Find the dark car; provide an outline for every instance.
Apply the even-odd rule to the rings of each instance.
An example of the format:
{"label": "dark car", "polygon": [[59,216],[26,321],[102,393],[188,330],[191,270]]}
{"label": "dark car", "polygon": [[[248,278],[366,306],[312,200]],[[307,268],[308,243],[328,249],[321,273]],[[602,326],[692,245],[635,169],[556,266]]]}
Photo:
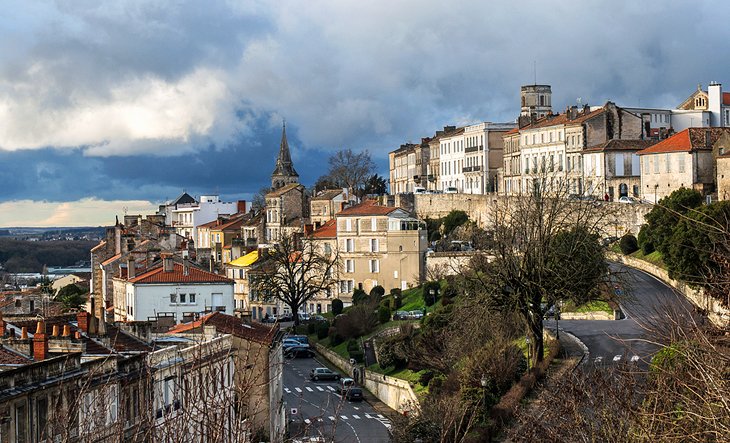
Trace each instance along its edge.
{"label": "dark car", "polygon": [[321,368],[313,368],[310,373],[310,379],[315,381],[324,380],[339,380],[340,376],[338,373],[334,372],[327,368],[319,367]]}
{"label": "dark car", "polygon": [[353,386],[344,391],[344,392],[343,396],[349,401],[359,401],[363,400],[363,392],[361,388],[359,387]]}
{"label": "dark car", "polygon": [[283,354],[285,358],[310,358],[314,357],[314,352],[308,347],[300,346],[292,347],[285,349]]}

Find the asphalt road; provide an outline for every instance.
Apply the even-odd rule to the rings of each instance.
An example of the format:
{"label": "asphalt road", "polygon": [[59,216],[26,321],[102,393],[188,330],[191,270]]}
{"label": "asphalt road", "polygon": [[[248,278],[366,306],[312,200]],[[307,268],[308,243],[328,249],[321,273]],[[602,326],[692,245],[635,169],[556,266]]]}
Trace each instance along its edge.
{"label": "asphalt road", "polygon": [[[610,365],[628,361],[645,366],[659,347],[656,343],[650,330],[657,324],[661,324],[670,317],[694,315],[691,303],[673,289],[651,275],[632,268],[620,265],[611,265],[612,270],[618,274],[616,282],[621,298],[620,304],[626,318],[614,321],[598,320],[559,320],[559,330],[570,332],[581,340],[587,347],[590,353],[586,363],[598,366]],[[545,322],[546,328],[555,330],[556,321],[551,319]]]}
{"label": "asphalt road", "polygon": [[308,379],[311,368],[328,366],[316,358],[303,358],[301,359],[285,359],[283,375],[284,389],[284,399],[290,413],[292,408],[296,409],[297,414],[289,414],[292,437],[305,436],[323,436],[327,442],[348,443],[385,443],[390,441],[389,429],[392,424],[386,417],[376,412],[366,401],[350,402],[342,398],[335,390],[337,383],[333,381],[323,381],[315,382]]}

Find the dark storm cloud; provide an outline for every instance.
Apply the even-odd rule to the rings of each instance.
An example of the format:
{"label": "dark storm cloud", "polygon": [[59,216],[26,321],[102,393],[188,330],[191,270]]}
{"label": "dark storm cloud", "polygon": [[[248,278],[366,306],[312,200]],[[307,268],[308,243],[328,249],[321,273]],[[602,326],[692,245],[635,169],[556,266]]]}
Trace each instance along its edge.
{"label": "dark storm cloud", "polygon": [[216,192],[232,197],[255,192],[268,181],[279,140],[281,118],[287,118],[295,166],[307,185],[325,172],[327,155],[339,148],[370,149],[383,175],[387,172],[387,152],[407,141],[416,141],[446,124],[513,120],[518,112],[520,85],[536,82],[552,84],[554,109],[560,111],[580,97],[583,104],[600,105],[609,99],[623,106],[675,107],[700,84],[714,80],[729,83],[730,61],[723,55],[730,35],[725,23],[730,7],[726,2],[667,1],[654,3],[622,1],[399,2],[377,1],[369,2],[316,1],[244,2],[76,2],[9,5],[0,23],[0,143],[0,201],[23,198],[71,201],[84,197],[107,199],[141,198],[155,201],[173,197],[183,189],[193,193]]}

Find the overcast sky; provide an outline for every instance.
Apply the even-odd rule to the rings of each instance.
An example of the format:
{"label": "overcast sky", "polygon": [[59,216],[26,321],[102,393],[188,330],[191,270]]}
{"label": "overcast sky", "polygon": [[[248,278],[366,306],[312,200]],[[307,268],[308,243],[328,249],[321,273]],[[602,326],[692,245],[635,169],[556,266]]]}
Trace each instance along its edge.
{"label": "overcast sky", "polygon": [[583,103],[599,106],[609,99],[622,106],[675,107],[702,83],[725,82],[729,91],[730,2],[724,1],[460,1],[249,1],[64,1],[6,1],[0,19],[0,226],[67,226],[112,224],[116,213],[148,211],[185,190],[194,195],[218,193],[226,200],[247,198],[269,182],[285,118],[294,164],[306,186],[325,172],[326,158],[339,148],[369,149],[382,175],[387,176],[387,152],[408,141],[416,141],[446,124],[513,121],[519,111],[519,86],[535,82],[552,85],[554,110],[560,111],[580,97]]}

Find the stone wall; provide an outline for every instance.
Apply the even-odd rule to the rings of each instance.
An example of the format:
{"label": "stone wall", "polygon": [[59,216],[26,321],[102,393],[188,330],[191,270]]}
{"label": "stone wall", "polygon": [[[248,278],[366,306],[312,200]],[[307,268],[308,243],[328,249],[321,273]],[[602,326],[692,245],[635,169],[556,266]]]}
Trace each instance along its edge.
{"label": "stone wall", "polygon": [[[319,344],[315,344],[316,350],[344,373],[356,380],[370,392],[381,401],[394,410],[400,413],[411,413],[420,410],[418,399],[409,382],[407,381],[365,370],[361,365],[354,365],[336,353]],[[365,371],[363,376],[361,371]]]}
{"label": "stone wall", "polygon": [[[493,194],[483,195],[457,193],[459,194],[426,194],[412,195],[414,211],[417,218],[440,218],[445,216],[453,210],[464,210],[469,216],[470,220],[475,221],[481,228],[489,228],[494,225],[494,211],[496,207],[505,208],[507,199],[520,197],[506,197]],[[637,235],[641,226],[645,223],[644,217],[653,207],[649,204],[629,204],[610,202],[611,203],[602,202],[596,208],[604,218],[604,236],[614,236],[619,237],[626,233]],[[587,204],[582,202],[577,204]]]}
{"label": "stone wall", "polygon": [[631,257],[609,252],[608,257],[609,259],[646,272],[656,277],[668,285],[676,289],[697,307],[707,312],[707,315],[711,322],[719,327],[726,328],[730,323],[730,310],[724,307],[715,299],[705,294],[702,290],[694,289],[682,282],[669,278],[668,273],[665,269],[659,267],[648,262]]}

